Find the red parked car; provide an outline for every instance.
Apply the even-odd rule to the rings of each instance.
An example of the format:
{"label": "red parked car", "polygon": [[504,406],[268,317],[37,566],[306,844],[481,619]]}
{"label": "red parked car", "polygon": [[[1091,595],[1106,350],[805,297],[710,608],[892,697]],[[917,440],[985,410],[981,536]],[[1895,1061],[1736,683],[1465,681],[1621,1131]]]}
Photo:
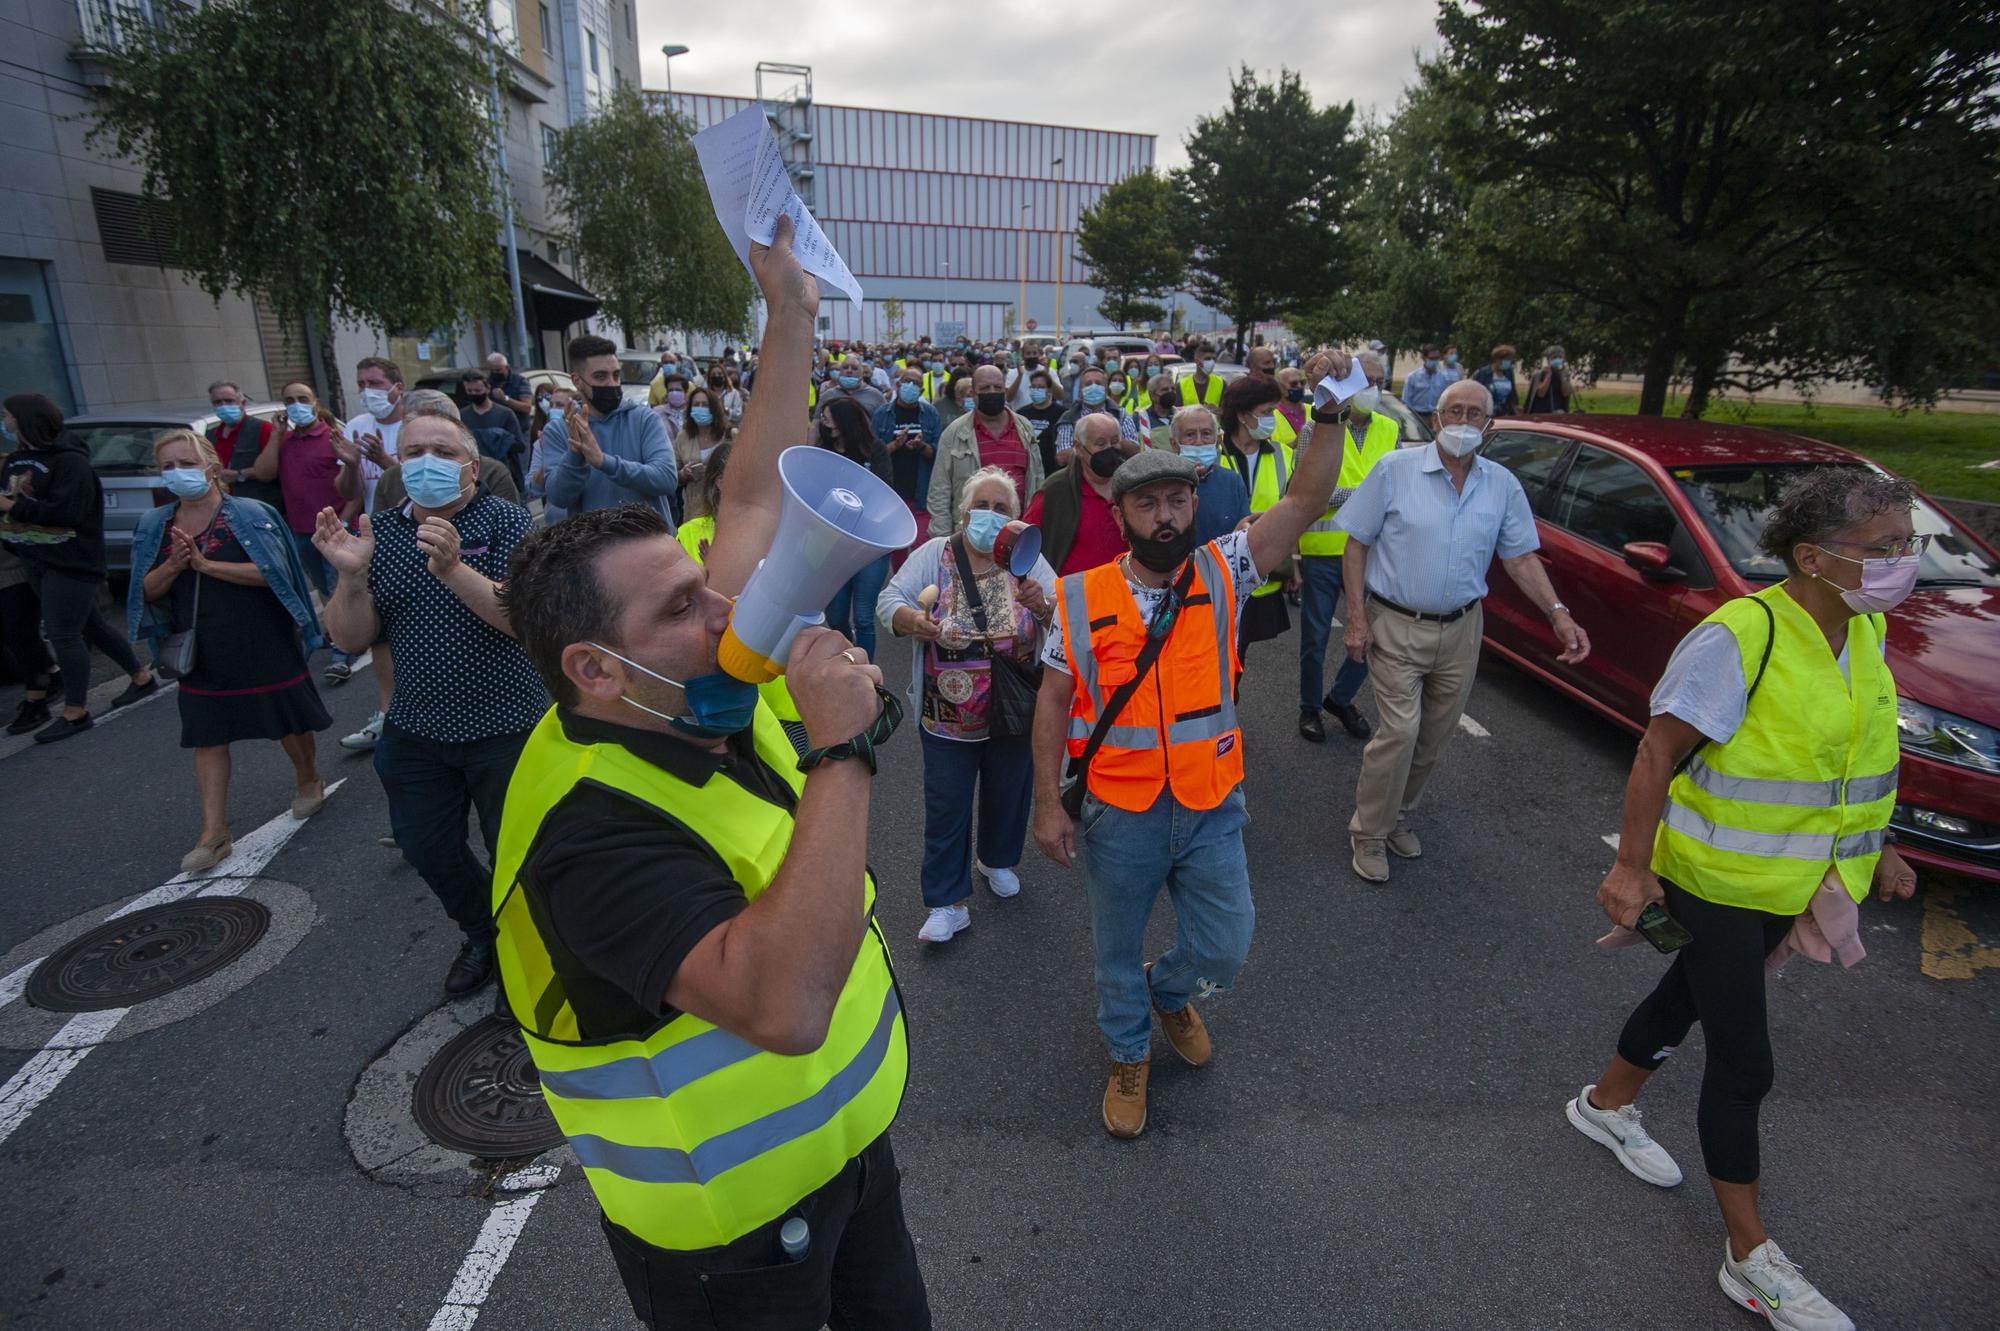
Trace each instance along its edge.
{"label": "red parked car", "polygon": [[[1648,724],[1650,692],[1681,637],[1721,604],[1783,578],[1783,566],[1757,548],[1763,520],[1788,478],[1811,466],[1874,465],[1841,448],[1799,436],[1726,424],[1617,416],[1505,418],[1495,423],[1483,453],[1518,476],[1536,513],[1542,558],[1560,595],[1592,637],[1593,654],[1577,666],[1563,665],[1546,621],[1497,568],[1489,578],[1484,641],[1499,655],[1635,733]],[[1888,615],[1887,656],[1898,686],[1902,757],[1898,800],[1892,821],[1901,851],[1914,862],[2000,882],[2000,555],[1934,502],[1921,498],[1914,515],[1915,531],[1932,535],[1913,594]]]}

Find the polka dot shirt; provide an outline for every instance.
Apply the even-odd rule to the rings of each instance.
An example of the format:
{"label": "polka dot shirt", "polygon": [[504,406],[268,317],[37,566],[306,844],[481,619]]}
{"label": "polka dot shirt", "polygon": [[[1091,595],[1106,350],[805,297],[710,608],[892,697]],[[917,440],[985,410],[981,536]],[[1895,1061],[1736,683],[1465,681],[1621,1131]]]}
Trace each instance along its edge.
{"label": "polka dot shirt", "polygon": [[[369,587],[394,658],[395,685],[386,721],[404,732],[442,742],[467,742],[532,730],[552,703],[520,644],[479,619],[428,567],[427,557],[416,542],[417,522],[398,507],[373,515],[376,545],[369,573]],[[461,561],[495,582],[503,580],[513,549],[532,527],[527,510],[482,491],[450,518],[459,531]]]}

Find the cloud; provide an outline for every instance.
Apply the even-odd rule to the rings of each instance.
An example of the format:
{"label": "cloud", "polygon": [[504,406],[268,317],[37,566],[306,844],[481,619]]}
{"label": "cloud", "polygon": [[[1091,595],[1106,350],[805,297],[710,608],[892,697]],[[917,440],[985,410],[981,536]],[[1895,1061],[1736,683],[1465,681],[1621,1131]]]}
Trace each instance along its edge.
{"label": "cloud", "polygon": [[823,0],[758,0],[750,4],[707,8],[692,30],[678,20],[685,6],[640,5],[639,31],[645,89],[667,86],[662,44],[674,42],[691,48],[672,63],[677,90],[743,96],[755,93],[754,67],[760,59],[810,65],[818,101],[937,114],[956,114],[1155,134],[1157,163],[1167,169],[1186,161],[1182,141],[1197,119],[1227,105],[1230,75],[1243,63],[1267,77],[1283,66],[1297,70],[1319,103],[1354,101],[1358,113],[1388,113],[1415,73],[1416,58],[1438,47],[1433,8],[1420,0],[1340,1],[1315,7],[1288,0],[1237,0],[1228,6],[1172,0],[1141,7],[1107,6],[1108,19],[1089,18],[1093,6],[1002,0],[971,8],[829,5]]}

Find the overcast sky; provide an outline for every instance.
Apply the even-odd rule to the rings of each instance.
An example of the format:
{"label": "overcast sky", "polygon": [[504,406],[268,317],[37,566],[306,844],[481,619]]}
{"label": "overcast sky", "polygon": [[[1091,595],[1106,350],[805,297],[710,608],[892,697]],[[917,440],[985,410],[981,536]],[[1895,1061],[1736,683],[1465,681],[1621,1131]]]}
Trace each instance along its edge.
{"label": "overcast sky", "polygon": [[1283,65],[1300,71],[1318,103],[1354,101],[1358,113],[1391,111],[1401,89],[1413,78],[1416,53],[1435,49],[1434,5],[1425,0],[1232,0],[1154,0],[1135,26],[1132,6],[1109,6],[1110,21],[1083,19],[1095,9],[1087,0],[994,0],[970,7],[917,4],[839,5],[823,0],[761,0],[694,7],[640,0],[639,29],[645,88],[665,88],[664,43],[686,44],[690,52],[674,59],[673,80],[676,90],[747,96],[755,92],[754,67],[761,60],[811,65],[818,101],[940,114],[959,114],[1155,134],[1157,163],[1165,169],[1185,163],[1182,140],[1197,118],[1226,105],[1230,73],[1242,63],[1267,76]]}

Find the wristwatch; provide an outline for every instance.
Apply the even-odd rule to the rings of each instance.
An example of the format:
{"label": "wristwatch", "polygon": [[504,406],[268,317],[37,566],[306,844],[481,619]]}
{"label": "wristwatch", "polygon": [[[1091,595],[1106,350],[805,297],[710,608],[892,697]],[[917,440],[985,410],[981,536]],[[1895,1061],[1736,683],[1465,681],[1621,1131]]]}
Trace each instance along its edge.
{"label": "wristwatch", "polygon": [[1556,612],[1570,613],[1568,606],[1560,601],[1556,601],[1551,606],[1547,612],[1547,616],[1552,619]]}
{"label": "wristwatch", "polygon": [[1309,416],[1315,423],[1327,425],[1344,424],[1349,420],[1349,407],[1343,403],[1337,410],[1328,411],[1315,405]]}

